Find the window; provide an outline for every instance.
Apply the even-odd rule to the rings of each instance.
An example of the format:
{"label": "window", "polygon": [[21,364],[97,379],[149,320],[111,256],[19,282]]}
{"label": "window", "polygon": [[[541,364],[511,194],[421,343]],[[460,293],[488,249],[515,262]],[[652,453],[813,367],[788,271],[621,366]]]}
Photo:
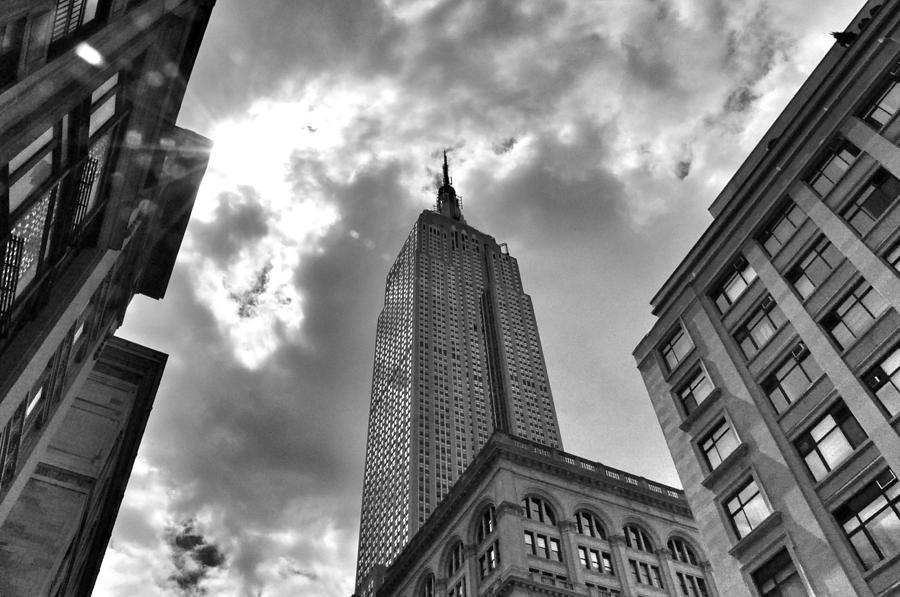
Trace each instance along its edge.
{"label": "window", "polygon": [[110,0],[57,0],[56,11],[54,15],[51,39],[51,52],[58,49],[52,46],[60,43],[70,38],[83,27],[105,17],[109,11]]}
{"label": "window", "polygon": [[456,572],[460,570],[464,559],[464,551],[462,541],[457,541],[451,550],[447,566],[447,576],[452,577]]}
{"label": "window", "polygon": [[863,376],[863,380],[878,399],[881,404],[892,417],[900,412],[900,347],[897,347],[890,353],[876,366]]}
{"label": "window", "polygon": [[680,572],[676,572],[676,576],[678,580],[682,597],[710,597],[704,579]]}
{"label": "window", "polygon": [[448,597],[466,597],[466,584],[464,578],[458,581],[453,585],[450,588],[447,593]]}
{"label": "window", "polygon": [[771,222],[761,231],[757,238],[770,256],[775,256],[780,249],[784,246],[806,219],[806,215],[800,207],[790,199],[787,204],[782,207]]}
{"label": "window", "polygon": [[786,277],[792,284],[800,296],[804,299],[808,298],[814,290],[824,282],[841,261],[843,257],[839,250],[823,236],[816,243],[801,259],[799,263],[787,273]]}
{"label": "window", "polygon": [[603,525],[597,517],[592,513],[588,511],[580,511],[575,514],[577,532],[582,535],[599,538],[605,540],[607,537],[605,529]]}
{"label": "window", "polygon": [[435,578],[433,574],[429,574],[424,580],[422,584],[421,590],[419,592],[419,597],[434,597]]}
{"label": "window", "polygon": [[761,597],[807,597],[808,594],[798,573],[786,549],[782,549],[758,570],[751,575],[756,588]]}
{"label": "window", "polygon": [[500,558],[498,541],[495,541],[479,558],[479,564],[480,576],[482,579],[493,571],[499,566]]}
{"label": "window", "polygon": [[851,203],[844,209],[843,216],[852,227],[862,236],[866,235],[880,218],[900,195],[900,181],[882,168],[879,168],[866,185],[855,197]]}
{"label": "window", "polygon": [[847,537],[866,569],[900,552],[900,485],[892,471],[888,468],[834,513],[837,521],[842,527]]}
{"label": "window", "polygon": [[31,398],[27,403],[25,415],[26,417],[30,416],[42,399],[44,394],[44,383],[42,382],[38,387]]}
{"label": "window", "polygon": [[694,565],[698,565],[698,560],[692,547],[687,542],[680,538],[676,537],[671,537],[667,543],[667,546],[671,556],[674,560]]}
{"label": "window", "polygon": [[780,414],[785,411],[788,406],[802,396],[817,378],[822,375],[822,371],[803,343],[799,343],[782,363],[761,384],[776,411]]}
{"label": "window", "polygon": [[857,284],[851,292],[823,319],[822,324],[825,329],[843,350],[848,349],[871,325],[888,307],[887,303],[878,292],[874,290],[870,284],[864,280]]}
{"label": "window", "polygon": [[0,24],[0,89],[1,89],[17,81],[19,62],[23,46],[26,23],[26,17]]}
{"label": "window", "polygon": [[732,264],[733,271],[727,274],[723,280],[717,285],[715,290],[711,295],[714,301],[721,313],[725,313],[730,307],[744,292],[756,278],[756,273],[742,256]]}
{"label": "window", "polygon": [[489,505],[483,512],[479,521],[479,524],[476,530],[476,544],[480,544],[494,531],[495,525],[495,510],[493,505]]}
{"label": "window", "polygon": [[786,323],[786,318],[771,296],[769,294],[753,312],[748,320],[743,323],[734,333],[734,337],[744,353],[745,357],[750,358],[775,335],[776,331]]}
{"label": "window", "polygon": [[795,445],[816,481],[822,480],[832,470],[849,456],[857,446],[867,438],[865,434],[842,400],[838,400],[820,419],[795,440]]}
{"label": "window", "polygon": [[900,271],[900,243],[896,243],[892,248],[885,258],[889,265],[895,269],[895,270]]}
{"label": "window", "polygon": [[880,95],[878,99],[872,107],[863,115],[863,120],[879,131],[893,118],[900,106],[900,84],[896,81],[891,81]]}
{"label": "window", "polygon": [[624,533],[627,546],[633,549],[653,553],[653,544],[648,535],[643,529],[638,526],[633,524],[629,524],[624,527]]}
{"label": "window", "polygon": [[813,189],[822,197],[826,196],[843,176],[860,153],[859,149],[849,142],[839,140],[833,143],[828,154],[822,158],[812,172],[807,176],[806,180]]}
{"label": "window", "polygon": [[695,371],[691,374],[686,383],[676,392],[685,414],[689,414],[712,393],[714,388],[702,367],[698,366]]}
{"label": "window", "polygon": [[722,419],[700,442],[700,447],[711,470],[714,469],[738,447],[739,442],[733,430],[726,420]]}
{"label": "window", "polygon": [[560,543],[558,539],[530,531],[524,531],[524,541],[529,553],[533,555],[562,562],[562,557],[560,547]]}
{"label": "window", "polygon": [[659,588],[664,588],[660,569],[658,566],[629,559],[629,564],[634,579],[637,583],[652,586]]}
{"label": "window", "polygon": [[552,525],[556,524],[555,515],[550,505],[544,499],[529,496],[522,500],[522,505],[524,509],[526,517],[529,519],[547,523]]}
{"label": "window", "polygon": [[610,553],[596,549],[589,548],[584,546],[578,546],[579,561],[584,568],[595,571],[602,574],[614,575],[614,571],[612,563],[612,558]]}
{"label": "window", "polygon": [[678,364],[692,349],[693,344],[680,323],[674,331],[663,344],[659,349],[665,361],[669,371],[674,370]]}
{"label": "window", "polygon": [[733,527],[739,539],[744,537],[770,515],[770,511],[761,494],[754,479],[750,478],[733,496],[726,501],[726,510]]}

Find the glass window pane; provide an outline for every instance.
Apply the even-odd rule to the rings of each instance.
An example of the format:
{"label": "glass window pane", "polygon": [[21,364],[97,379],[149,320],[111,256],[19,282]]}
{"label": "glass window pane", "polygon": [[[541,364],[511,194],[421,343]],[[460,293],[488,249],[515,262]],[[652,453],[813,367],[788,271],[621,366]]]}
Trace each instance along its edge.
{"label": "glass window pane", "polygon": [[853,452],[853,448],[842,433],[838,430],[835,430],[818,445],[823,457],[831,469],[833,469],[847,458]]}
{"label": "glass window pane", "polygon": [[12,174],[33,157],[43,148],[51,142],[53,138],[53,128],[51,127],[44,132],[34,141],[10,160],[9,165],[9,171]]}
{"label": "glass window pane", "polygon": [[95,109],[91,112],[89,128],[89,136],[92,136],[115,115],[116,101],[116,95],[112,95]]}
{"label": "glass window pane", "polygon": [[108,92],[116,86],[118,82],[119,75],[117,72],[92,92],[91,99],[92,104],[96,103],[99,100]]}
{"label": "glass window pane", "polygon": [[52,172],[53,160],[52,152],[48,152],[17,180],[9,187],[9,205],[10,213],[14,211],[18,206],[22,204],[29,195],[50,178]]}

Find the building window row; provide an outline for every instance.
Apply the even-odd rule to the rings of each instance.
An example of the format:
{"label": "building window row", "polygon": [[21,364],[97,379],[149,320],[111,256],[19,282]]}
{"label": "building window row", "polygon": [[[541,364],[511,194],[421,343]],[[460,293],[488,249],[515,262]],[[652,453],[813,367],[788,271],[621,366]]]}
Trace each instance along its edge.
{"label": "building window row", "polygon": [[611,554],[607,552],[583,546],[578,546],[578,554],[580,563],[584,568],[595,571],[602,574],[615,575]]}
{"label": "building window row", "polygon": [[562,555],[559,539],[542,534],[529,531],[524,531],[524,541],[529,553],[532,555],[557,561],[562,561]]}
{"label": "building window row", "polygon": [[632,575],[636,583],[655,587],[660,589],[664,588],[661,572],[659,566],[630,559],[628,560]]}

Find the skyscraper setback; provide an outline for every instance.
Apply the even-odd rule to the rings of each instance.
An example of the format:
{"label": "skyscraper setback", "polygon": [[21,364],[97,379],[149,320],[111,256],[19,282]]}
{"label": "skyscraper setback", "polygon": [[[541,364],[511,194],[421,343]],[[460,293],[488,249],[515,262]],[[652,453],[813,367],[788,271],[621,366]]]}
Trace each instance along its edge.
{"label": "skyscraper setback", "polygon": [[443,168],[443,185],[439,188],[435,210],[421,213],[387,276],[384,305],[377,324],[357,569],[357,588],[376,566],[388,566],[425,521],[496,429],[554,448],[562,448],[556,414],[531,300],[523,291],[518,266],[504,244],[466,224],[460,198],[451,184],[445,153]]}

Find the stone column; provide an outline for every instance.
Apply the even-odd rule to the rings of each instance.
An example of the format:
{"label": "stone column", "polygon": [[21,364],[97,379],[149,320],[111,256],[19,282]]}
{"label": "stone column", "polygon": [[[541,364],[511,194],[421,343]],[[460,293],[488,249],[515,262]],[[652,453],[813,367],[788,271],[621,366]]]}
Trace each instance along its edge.
{"label": "stone column", "polygon": [[670,564],[671,556],[669,550],[665,548],[661,548],[654,551],[658,559],[661,570],[661,575],[667,584],[665,589],[670,595],[678,597],[679,593],[679,584],[675,572]]}
{"label": "stone column", "polygon": [[625,535],[610,535],[609,540],[611,547],[611,553],[616,571],[622,585],[623,597],[632,597],[636,595],[635,581],[632,576],[630,566],[628,566],[626,550]]}
{"label": "stone column", "polygon": [[841,127],[841,131],[848,140],[873,157],[887,170],[896,177],[900,179],[900,149],[883,136],[856,117],[851,117],[845,121]]}
{"label": "stone column", "polygon": [[481,582],[480,568],[477,555],[478,553],[478,546],[474,545],[464,545],[463,551],[466,563],[466,595],[478,595]]}
{"label": "stone column", "polygon": [[584,576],[583,569],[578,558],[577,549],[577,536],[575,521],[563,520],[556,524],[560,532],[561,540],[561,546],[563,561],[566,567],[568,577],[573,584],[580,586],[584,583]]}
{"label": "stone column", "polygon": [[503,501],[495,507],[496,524],[497,528],[496,533],[499,539],[500,569],[511,568],[527,573],[528,567],[526,563],[527,558],[524,546],[523,531],[521,523],[522,510],[519,504],[507,501]]}
{"label": "stone column", "polygon": [[702,568],[704,577],[710,597],[720,597],[719,593],[714,580],[712,567],[709,561],[700,561],[700,567]]}

